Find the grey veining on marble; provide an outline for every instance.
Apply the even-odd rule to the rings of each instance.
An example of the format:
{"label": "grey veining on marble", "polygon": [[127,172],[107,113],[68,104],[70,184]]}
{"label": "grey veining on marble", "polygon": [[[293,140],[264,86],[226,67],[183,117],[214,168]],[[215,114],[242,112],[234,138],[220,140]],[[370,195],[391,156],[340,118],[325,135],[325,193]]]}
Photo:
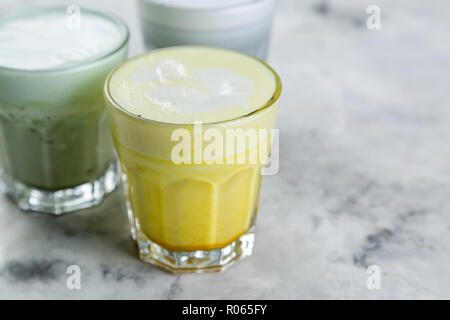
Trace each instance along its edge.
{"label": "grey veining on marble", "polygon": [[[137,260],[135,247],[130,239],[121,189],[116,191],[99,207],[58,218],[20,212],[4,197],[0,197],[0,298],[15,298],[196,299],[337,299],[450,298],[450,18],[450,1],[335,0],[331,1],[280,0],[272,37],[269,62],[280,73],[284,88],[278,124],[280,131],[280,173],[265,178],[260,207],[255,254],[220,274],[173,276]],[[133,1],[58,1],[66,3],[87,3],[116,12],[130,23],[132,33],[131,56],[143,51],[138,22]],[[66,267],[72,264],[80,265],[82,272],[82,290],[66,289]],[[371,3],[381,7],[381,30],[371,31],[366,28],[366,9]],[[368,290],[366,268],[374,263],[382,269],[381,290]],[[2,1],[2,8],[13,1]]]}

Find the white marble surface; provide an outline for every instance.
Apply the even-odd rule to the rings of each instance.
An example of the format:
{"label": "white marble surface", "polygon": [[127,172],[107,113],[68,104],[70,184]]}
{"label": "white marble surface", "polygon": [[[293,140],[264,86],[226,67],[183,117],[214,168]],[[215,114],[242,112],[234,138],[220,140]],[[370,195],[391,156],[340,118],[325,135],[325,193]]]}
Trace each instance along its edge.
{"label": "white marble surface", "polygon": [[[4,197],[0,197],[0,298],[96,298],[195,299],[252,298],[273,299],[450,298],[450,81],[450,26],[448,1],[336,0],[332,1],[280,0],[271,45],[270,62],[281,75],[285,87],[278,125],[281,131],[281,168],[279,174],[265,179],[260,208],[256,250],[253,256],[240,262],[222,274],[173,276],[137,260],[135,248],[129,237],[122,190],[115,192],[98,208],[55,218],[20,212]],[[65,3],[88,3],[117,12],[132,26],[131,55],[141,52],[142,47],[134,3],[130,1],[58,1]],[[366,29],[366,9],[369,4],[380,5],[382,12],[382,28],[378,32]],[[82,290],[66,290],[66,266],[78,264],[82,271]],[[368,290],[366,286],[366,266],[377,264],[382,269],[381,290]],[[2,0],[1,7],[17,1]]]}

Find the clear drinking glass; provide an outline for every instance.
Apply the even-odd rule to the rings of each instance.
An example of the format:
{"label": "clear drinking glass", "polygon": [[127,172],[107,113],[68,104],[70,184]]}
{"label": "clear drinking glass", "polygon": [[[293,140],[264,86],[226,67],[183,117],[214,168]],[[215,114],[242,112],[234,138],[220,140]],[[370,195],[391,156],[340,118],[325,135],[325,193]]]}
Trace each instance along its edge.
{"label": "clear drinking glass", "polygon": [[[117,18],[94,11],[83,9],[81,13],[97,16],[113,22],[120,29],[122,39],[118,45],[98,58],[76,61],[67,67],[33,70],[27,70],[0,66],[0,163],[5,190],[21,209],[59,214],[89,207],[100,203],[104,196],[114,190],[120,180],[102,94],[104,81],[108,73],[117,65],[127,58],[128,30],[125,24]],[[32,14],[39,18],[39,14],[51,11],[66,13],[66,7],[33,7],[29,9],[22,9],[0,17],[0,23],[15,15]],[[33,59],[33,52],[24,53],[24,58]],[[55,41],[54,46],[63,45]]]}
{"label": "clear drinking glass", "polygon": [[200,45],[221,47],[240,51],[264,60],[266,58],[275,6],[275,0],[194,1],[178,0],[171,1],[163,0],[138,0],[138,5],[145,44],[148,50],[165,47],[184,45]]}
{"label": "clear drinking glass", "polygon": [[[126,101],[116,101],[111,92],[110,83],[118,69],[141,57],[137,57],[129,60],[111,72],[105,84],[105,95],[114,143],[121,163],[132,235],[138,244],[140,257],[144,261],[160,266],[174,273],[220,271],[236,261],[251,254],[253,249],[255,225],[262,179],[261,170],[267,159],[267,152],[257,163],[249,161],[250,157],[245,157],[245,161],[228,163],[203,159],[200,163],[178,164],[173,161],[173,149],[176,144],[173,139],[173,134],[178,128],[192,133],[193,141],[192,146],[196,144],[195,130],[207,131],[213,129],[225,135],[228,129],[248,129],[271,130],[275,125],[281,88],[281,83],[278,75],[262,61],[249,57],[273,74],[275,91],[268,94],[271,98],[252,113],[226,121],[198,124],[179,124],[154,121],[132,113],[125,108]],[[271,138],[269,134],[265,139],[259,141],[251,150],[257,153],[265,147],[266,153],[270,148]],[[227,159],[233,159],[239,156],[234,150],[225,154]],[[150,51],[146,60],[151,60],[154,53],[165,49]],[[250,147],[240,150],[245,154],[250,154]],[[121,82],[121,88],[128,86]]]}

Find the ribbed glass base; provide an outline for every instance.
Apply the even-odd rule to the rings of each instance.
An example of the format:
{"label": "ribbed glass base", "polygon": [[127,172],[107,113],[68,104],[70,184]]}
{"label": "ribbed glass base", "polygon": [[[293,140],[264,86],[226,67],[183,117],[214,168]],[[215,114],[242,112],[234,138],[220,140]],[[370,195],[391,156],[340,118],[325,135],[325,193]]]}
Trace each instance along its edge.
{"label": "ribbed glass base", "polygon": [[4,175],[2,181],[4,192],[8,194],[16,203],[19,208],[26,211],[34,211],[57,215],[66,213],[95,206],[101,203],[105,196],[113,191],[120,181],[120,175],[116,159],[108,167],[104,174],[96,180],[89,182],[70,188],[53,191],[43,190],[28,186],[20,182],[10,179]]}
{"label": "ribbed glass base", "polygon": [[136,229],[136,241],[138,245],[140,259],[145,262],[155,265],[175,274],[192,273],[218,272],[225,269],[235,262],[243,258],[251,255],[254,247],[254,233],[252,229],[230,244],[223,248],[208,250],[182,251],[170,251],[148,239],[142,232]]}

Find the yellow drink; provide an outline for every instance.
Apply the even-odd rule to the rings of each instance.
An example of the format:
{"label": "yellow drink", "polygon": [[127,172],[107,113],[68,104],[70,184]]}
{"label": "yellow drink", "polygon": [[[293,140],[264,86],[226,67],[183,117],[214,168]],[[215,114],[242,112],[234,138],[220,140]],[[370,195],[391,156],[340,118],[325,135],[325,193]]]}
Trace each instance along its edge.
{"label": "yellow drink", "polygon": [[[191,271],[219,270],[243,256],[250,254],[253,246],[253,229],[261,182],[260,169],[264,166],[270,146],[270,133],[257,140],[245,139],[246,129],[271,130],[275,125],[280,89],[279,79],[272,69],[254,58],[228,50],[203,47],[176,47],[157,50],[130,60],[112,72],[107,81],[105,90],[113,137],[126,181],[126,189],[131,225],[140,249],[141,258],[176,272]],[[236,137],[237,147],[228,149],[223,145],[208,154],[207,149],[215,141],[207,138],[208,134],[214,131],[217,137],[224,136],[234,129],[241,129]],[[192,138],[186,148],[178,155],[194,161],[181,163],[174,162],[174,152],[183,139],[174,139],[174,134],[179,129]],[[250,160],[256,155],[260,155],[257,161]]]}

